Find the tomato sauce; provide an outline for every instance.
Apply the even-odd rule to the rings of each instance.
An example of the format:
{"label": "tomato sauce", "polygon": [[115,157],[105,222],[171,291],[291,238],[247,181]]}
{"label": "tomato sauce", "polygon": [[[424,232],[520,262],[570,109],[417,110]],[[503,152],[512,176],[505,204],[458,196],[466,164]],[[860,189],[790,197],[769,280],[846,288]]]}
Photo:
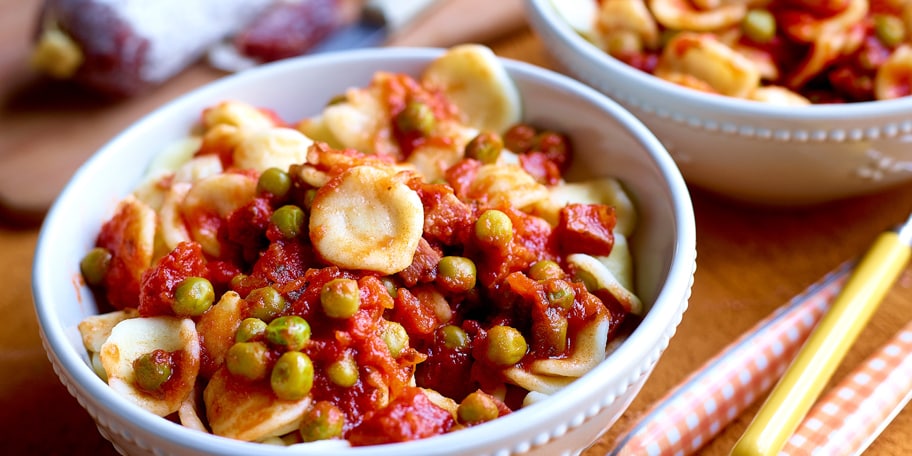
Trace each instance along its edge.
{"label": "tomato sauce", "polygon": [[[182,242],[138,276],[132,274],[144,268],[128,264],[124,236],[131,219],[122,213],[104,225],[97,244],[114,251],[111,270],[102,287],[114,307],[137,307],[142,317],[173,314],[175,288],[187,277],[209,278],[219,297],[228,290],[238,293],[240,320],[251,317],[261,303],[250,297],[252,291],[269,286],[280,294],[285,303],[274,311],[278,315],[303,317],[310,329],[309,340],[300,349],[313,363],[313,382],[308,393],[312,401],[333,403],[345,417],[342,437],[357,446],[414,440],[448,432],[458,426],[452,411],[431,401],[421,388],[432,390],[457,403],[475,391],[507,390],[503,397],[496,399],[501,416],[521,406],[524,389],[505,385],[504,366],[497,365],[485,354],[492,342],[487,329],[497,325],[511,326],[529,342],[516,367],[523,368],[540,359],[562,359],[572,353],[575,336],[590,322],[607,315],[611,334],[626,320],[628,311],[608,293],[592,293],[568,274],[538,281],[529,276],[530,267],[540,260],[552,260],[567,270],[566,257],[571,254],[607,255],[613,250],[616,215],[612,207],[596,204],[572,204],[561,210],[555,227],[541,217],[490,200],[471,185],[482,163],[466,157],[445,170],[445,183],[428,183],[415,176],[406,183],[419,197],[423,211],[423,232],[409,266],[394,274],[342,269],[321,257],[312,244],[322,233],[287,234],[271,218],[282,205],[295,204],[310,218],[308,196],[315,190],[302,176],[302,165],[293,165],[287,170],[292,182],[288,195],[261,194],[224,216],[205,211],[189,214],[185,222],[219,242],[218,256],[208,256],[197,241]],[[515,147],[523,168],[542,184],[556,184],[572,159],[572,145],[564,135],[523,124],[511,128],[503,141]],[[403,157],[367,156],[353,150],[334,151],[321,142],[310,149],[314,168],[331,176],[359,164],[387,165],[405,157],[422,145],[446,145],[447,137],[415,137],[412,132],[393,132]],[[442,94],[424,88],[405,75],[389,75],[380,79],[389,115],[394,118],[411,99],[429,105],[439,121],[458,115]],[[216,375],[224,362],[217,348],[241,324],[238,320],[197,325],[202,340],[201,383]],[[359,304],[353,315],[345,318],[329,317],[321,299],[324,285],[336,279],[356,280]],[[482,242],[475,234],[476,221],[487,210],[500,210],[512,223],[511,236],[503,242]],[[455,256],[472,260],[474,286],[461,287],[441,275],[441,258]],[[249,380],[227,374],[225,388],[231,391],[269,391],[269,379]],[[351,361],[357,370],[343,386],[328,368],[341,360]],[[403,328],[408,337],[396,355],[384,333],[394,324]],[[271,342],[264,360],[271,367],[288,348]],[[230,167],[230,160],[213,144],[204,144],[204,153],[218,153]],[[446,338],[445,329],[460,335],[456,343]],[[252,340],[266,343],[265,335],[254,335]],[[234,388],[241,382],[254,381],[254,385]]]}

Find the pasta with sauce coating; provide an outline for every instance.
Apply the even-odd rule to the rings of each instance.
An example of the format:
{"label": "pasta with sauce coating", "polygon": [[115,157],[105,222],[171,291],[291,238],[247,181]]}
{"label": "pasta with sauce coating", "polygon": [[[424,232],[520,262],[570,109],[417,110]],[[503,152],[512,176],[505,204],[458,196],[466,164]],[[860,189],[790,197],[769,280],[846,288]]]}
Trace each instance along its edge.
{"label": "pasta with sauce coating", "polygon": [[628,0],[553,0],[554,8],[578,33],[610,55],[636,68],[673,83],[705,92],[773,104],[799,106],[814,103],[839,103],[894,99],[910,95],[910,88],[902,80],[912,75],[907,67],[896,64],[912,41],[911,5],[906,1],[882,2],[863,0],[827,2],[775,0],[767,1],[743,0],[650,0],[643,2]]}
{"label": "pasta with sauce coating", "polygon": [[[195,137],[196,151],[182,162],[160,167],[136,190],[155,204],[128,197],[98,239],[141,240],[142,262],[134,262],[121,244],[109,242],[113,264],[130,258],[139,302],[111,302],[124,310],[89,318],[79,327],[91,359],[98,351],[108,383],[146,409],[191,428],[238,440],[289,444],[321,439],[343,446],[388,443],[427,437],[478,424],[458,412],[465,402],[484,401],[491,409],[484,419],[494,419],[555,392],[598,365],[635,324],[644,307],[633,291],[633,260],[628,245],[638,222],[636,210],[620,182],[609,178],[571,183],[561,178],[572,158],[571,139],[529,124],[513,124],[519,105],[501,106],[503,117],[476,119],[478,96],[454,96],[452,85],[479,72],[503,75],[495,60],[470,45],[445,56],[425,80],[401,74],[378,73],[366,87],[349,89],[344,99],[311,118],[289,123],[268,114],[268,110],[229,100],[205,110]],[[403,435],[385,418],[402,413],[423,417],[414,433]],[[105,278],[96,288],[100,295],[124,296],[127,284]],[[493,92],[510,82],[490,75],[470,86]],[[483,133],[499,140],[469,152],[474,138]],[[320,413],[332,420],[316,434],[308,422]],[[497,102],[512,103],[515,87],[507,87]],[[130,362],[114,363],[114,352],[129,354]],[[208,297],[192,287],[202,282],[212,291]],[[466,58],[475,66],[453,68]]]}

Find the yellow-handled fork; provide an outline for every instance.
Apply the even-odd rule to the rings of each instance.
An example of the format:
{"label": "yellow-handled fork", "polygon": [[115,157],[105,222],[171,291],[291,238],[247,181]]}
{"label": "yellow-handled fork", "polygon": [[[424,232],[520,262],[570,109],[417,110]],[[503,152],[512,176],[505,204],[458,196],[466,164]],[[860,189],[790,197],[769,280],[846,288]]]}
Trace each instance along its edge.
{"label": "yellow-handled fork", "polygon": [[912,251],[912,214],[897,230],[881,233],[861,260],[839,296],[806,341],[731,452],[731,456],[773,456],[778,454],[819,396],[843,358],[880,303],[908,262]]}

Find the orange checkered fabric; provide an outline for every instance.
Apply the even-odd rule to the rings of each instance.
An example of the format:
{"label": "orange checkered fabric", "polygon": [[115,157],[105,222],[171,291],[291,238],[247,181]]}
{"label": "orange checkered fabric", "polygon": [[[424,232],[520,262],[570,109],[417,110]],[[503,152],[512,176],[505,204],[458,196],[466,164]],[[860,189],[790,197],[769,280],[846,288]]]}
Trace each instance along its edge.
{"label": "orange checkered fabric", "polygon": [[765,394],[776,382],[842,288],[855,263],[851,262],[842,265],[755,326],[692,374],[679,386],[665,396],[624,436],[619,439],[611,455],[683,456],[693,453],[714,437],[757,398]]}
{"label": "orange checkered fabric", "polygon": [[912,323],[909,323],[881,348],[839,383],[830,389],[814,406],[788,441],[781,453],[787,455],[822,455],[831,456],[860,454],[880,433],[883,429],[906,404],[912,395]]}

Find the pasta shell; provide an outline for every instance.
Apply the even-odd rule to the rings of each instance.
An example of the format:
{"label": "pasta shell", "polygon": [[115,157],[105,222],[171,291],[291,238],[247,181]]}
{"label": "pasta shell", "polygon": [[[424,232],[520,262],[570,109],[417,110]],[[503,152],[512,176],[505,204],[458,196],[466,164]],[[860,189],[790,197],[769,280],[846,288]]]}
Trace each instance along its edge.
{"label": "pasta shell", "polygon": [[551,4],[559,16],[578,33],[591,41],[595,35],[595,30],[594,26],[598,12],[598,7],[597,2],[590,0],[552,0]]}
{"label": "pasta shell", "polygon": [[595,319],[589,322],[577,332],[571,344],[572,352],[567,358],[551,359],[540,359],[533,362],[530,366],[530,373],[547,376],[580,377],[592,369],[605,359],[609,327],[609,317],[607,312],[600,312]]}
{"label": "pasta shell", "polygon": [[[155,156],[146,173],[144,180],[133,192],[139,200],[156,210],[160,207],[165,194],[171,183],[175,181],[187,181],[186,174],[196,175],[196,164],[187,166],[189,162],[199,160],[207,163],[206,169],[210,160],[214,159],[218,164],[218,170],[207,174],[215,174],[221,171],[221,164],[216,156],[209,156],[193,157],[193,154],[200,148],[200,137],[190,137],[174,144]],[[191,168],[192,173],[180,170],[186,167]],[[181,176],[177,176],[180,172]]]}
{"label": "pasta shell", "polygon": [[659,46],[660,36],[658,25],[643,0],[606,0],[601,3],[595,29],[602,35],[607,35],[619,31],[632,31],[643,45],[653,50]]}
{"label": "pasta shell", "polygon": [[905,44],[898,47],[881,66],[876,73],[874,86],[875,96],[878,100],[884,100],[903,97],[910,95],[910,82],[912,82],[912,46]]}
{"label": "pasta shell", "polygon": [[82,337],[83,343],[87,351],[95,353],[100,352],[103,344],[109,337],[114,327],[120,322],[130,318],[135,318],[139,316],[138,310],[132,308],[126,309],[87,317],[78,324],[78,329]]}
{"label": "pasta shell", "polygon": [[178,410],[178,417],[182,425],[189,428],[208,433],[208,429],[200,416],[197,390],[194,387],[194,390],[181,404]]}
{"label": "pasta shell", "polygon": [[181,211],[181,207],[184,199],[193,185],[182,182],[180,183],[175,183],[165,194],[161,207],[158,212],[158,231],[157,235],[163,247],[162,248],[164,252],[169,252],[182,242],[190,241],[190,235],[185,224]]}
{"label": "pasta shell", "polygon": [[201,345],[208,357],[208,365],[218,366],[223,364],[226,354],[235,341],[235,335],[240,324],[244,317],[241,297],[235,291],[228,291],[222,295],[218,302],[199,318],[197,326],[199,332],[205,334],[205,338],[201,341]]}
{"label": "pasta shell", "polygon": [[[104,230],[111,230],[114,236],[105,236],[105,240],[100,240],[100,246],[109,249],[117,260],[111,267],[124,268],[124,276],[132,278],[138,286],[142,274],[152,263],[154,253],[156,228],[156,214],[151,208],[130,194],[118,204],[115,215],[108,221]],[[129,306],[135,306],[137,302],[112,302],[116,307],[121,308]],[[125,297],[128,301],[136,296]]]}
{"label": "pasta shell", "polygon": [[387,170],[369,166],[355,166],[334,178],[317,192],[312,205],[309,225],[310,237],[316,251],[326,260],[342,268],[375,271],[385,274],[397,273],[410,265],[423,233],[424,213],[422,203],[417,193],[405,184],[404,174],[394,174]]}
{"label": "pasta shell", "polygon": [[704,82],[719,94],[742,98],[749,96],[760,84],[760,75],[758,69],[750,60],[719,41],[712,34],[681,32],[674,36],[666,45],[658,61],[655,71],[656,76],[664,78],[674,74],[684,74]]}
{"label": "pasta shell", "polygon": [[192,158],[178,167],[174,173],[174,182],[187,183],[194,183],[206,178],[222,173],[223,169],[220,159],[214,155],[203,155]]}
{"label": "pasta shell", "polygon": [[206,130],[212,128],[218,125],[227,125],[250,130],[267,129],[276,126],[275,119],[259,109],[247,103],[234,100],[226,100],[204,110],[202,116],[203,126]]}
{"label": "pasta shell", "polygon": [[584,281],[593,290],[605,289],[622,304],[629,308],[630,312],[637,315],[642,315],[644,311],[643,305],[639,298],[628,289],[624,287],[612,271],[596,258],[585,254],[572,254],[567,257],[567,261],[576,276]]}
{"label": "pasta shell", "polygon": [[274,167],[286,171],[290,165],[303,163],[306,159],[307,151],[313,141],[302,133],[297,130],[289,128],[271,128],[253,132],[247,135],[234,150],[234,165],[241,169],[251,169],[261,173],[267,169]]}
{"label": "pasta shell", "polygon": [[[379,153],[378,149],[388,150],[399,149],[392,145],[392,140],[388,131],[391,120],[386,106],[379,91],[380,84],[375,84],[366,89],[352,89],[347,92],[346,101],[330,105],[325,108],[322,115],[322,122],[324,127],[331,137],[335,139],[342,148],[352,148],[365,153]],[[378,147],[377,142],[385,142],[386,146]]]}
{"label": "pasta shell", "polygon": [[220,252],[220,245],[216,231],[209,223],[204,223],[208,218],[215,217],[222,219],[235,210],[246,204],[255,197],[257,180],[247,175],[232,173],[215,175],[195,183],[187,194],[181,206],[181,212],[187,222],[191,238],[201,244],[204,252],[212,256],[218,257]]}
{"label": "pasta shell", "polygon": [[810,100],[799,94],[784,87],[778,86],[761,86],[754,90],[749,99],[766,103],[785,106],[803,106],[811,104]]}
{"label": "pasta shell", "polygon": [[483,199],[492,205],[508,205],[520,209],[527,209],[548,198],[550,194],[548,188],[538,182],[519,165],[486,164],[479,168],[475,177],[468,189],[467,194],[470,198]]}
{"label": "pasta shell", "polygon": [[696,32],[711,32],[735,26],[741,22],[747,13],[747,6],[743,3],[728,3],[709,10],[702,10],[697,8],[688,0],[649,0],[649,9],[653,14],[658,22],[666,28],[677,30],[684,30]]}
{"label": "pasta shell", "polygon": [[813,43],[832,38],[843,34],[855,24],[864,19],[869,9],[869,0],[849,0],[845,8],[838,13],[827,16],[816,21],[801,22],[792,27],[784,26],[784,31],[791,39],[807,43]]}
{"label": "pasta shell", "polygon": [[406,160],[423,178],[425,182],[431,182],[437,179],[444,179],[445,171],[464,157],[465,146],[479,133],[476,129],[464,127],[458,123],[448,122],[440,126],[441,136],[447,137],[451,141],[436,141],[423,144],[413,150]]}
{"label": "pasta shell", "polygon": [[296,129],[316,142],[322,142],[326,143],[331,147],[339,149],[344,148],[344,145],[335,137],[326,120],[326,117],[321,113],[320,115],[304,119],[299,122],[295,126]]}
{"label": "pasta shell", "polygon": [[547,395],[552,395],[569,384],[578,377],[572,376],[556,376],[537,374],[516,367],[512,367],[502,372],[507,381],[523,388],[529,391]]}
{"label": "pasta shell", "polygon": [[305,413],[311,402],[310,395],[296,401],[289,401],[278,399],[266,382],[252,382],[236,379],[224,367],[216,371],[204,390],[203,395],[208,420],[213,433],[220,436],[246,441],[261,441],[268,438],[283,435],[298,429]]}
{"label": "pasta shell", "polygon": [[441,90],[462,114],[463,123],[479,130],[501,132],[521,120],[521,98],[517,87],[497,57],[490,48],[475,44],[465,44],[451,47],[447,52],[430,63],[423,72],[420,82],[429,88]]}
{"label": "pasta shell", "polygon": [[[165,416],[177,411],[183,402],[191,393],[197,377],[200,361],[199,337],[193,320],[166,316],[155,317],[126,319],[116,325],[100,349],[100,358],[108,377],[108,383],[115,390],[138,405],[159,416]],[[157,349],[169,352],[182,351],[181,356],[177,357],[178,363],[172,374],[169,385],[175,385],[164,389],[165,394],[159,397],[145,393],[136,386],[133,362],[140,357]]]}

